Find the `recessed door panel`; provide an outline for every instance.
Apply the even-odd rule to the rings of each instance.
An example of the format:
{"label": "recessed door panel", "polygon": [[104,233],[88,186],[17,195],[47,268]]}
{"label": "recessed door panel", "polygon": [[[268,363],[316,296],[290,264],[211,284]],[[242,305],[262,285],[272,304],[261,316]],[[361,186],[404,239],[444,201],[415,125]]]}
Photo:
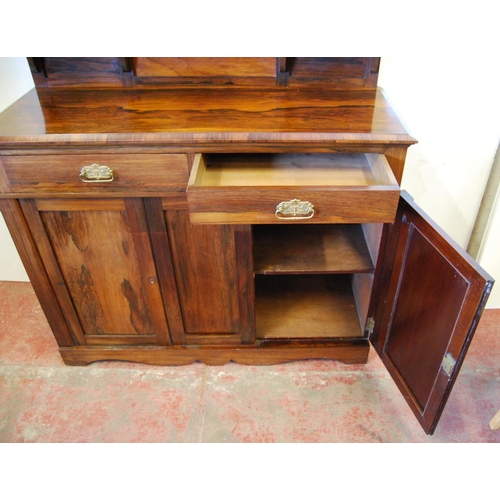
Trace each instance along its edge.
{"label": "recessed door panel", "polygon": [[253,298],[251,254],[251,226],[229,225],[195,225],[190,223],[188,211],[168,210],[165,214],[172,254],[172,260],[187,343],[250,343],[254,340],[253,313]]}
{"label": "recessed door panel", "polygon": [[140,199],[125,199],[108,202],[67,200],[63,202],[56,200],[23,201],[23,208],[31,226],[54,288],[64,306],[65,315],[80,343],[89,344],[148,344],[152,343],[169,344],[170,339],[155,267],[143,204]]}
{"label": "recessed door panel", "polygon": [[387,237],[377,271],[382,273],[373,312],[374,324],[372,343],[422,425],[426,433],[433,433],[456,378],[494,281],[459,247],[432,222],[411,200],[406,193],[401,198],[396,222],[387,228]]}

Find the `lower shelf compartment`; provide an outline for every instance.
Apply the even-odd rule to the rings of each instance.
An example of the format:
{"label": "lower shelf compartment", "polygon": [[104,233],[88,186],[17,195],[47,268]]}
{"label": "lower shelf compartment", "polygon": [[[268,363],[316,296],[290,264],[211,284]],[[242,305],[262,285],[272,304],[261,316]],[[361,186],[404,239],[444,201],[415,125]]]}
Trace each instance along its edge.
{"label": "lower shelf compartment", "polygon": [[284,339],[343,338],[359,338],[363,334],[352,286],[352,275],[277,275],[271,276],[255,275],[255,306],[257,339]]}

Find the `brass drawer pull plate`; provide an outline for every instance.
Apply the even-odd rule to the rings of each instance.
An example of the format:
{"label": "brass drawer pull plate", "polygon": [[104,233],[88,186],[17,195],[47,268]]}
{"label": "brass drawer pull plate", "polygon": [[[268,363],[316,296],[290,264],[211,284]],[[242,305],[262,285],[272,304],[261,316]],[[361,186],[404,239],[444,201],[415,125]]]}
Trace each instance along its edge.
{"label": "brass drawer pull plate", "polygon": [[91,164],[93,165],[83,167],[80,172],[80,179],[84,182],[110,182],[114,180],[114,173],[112,169],[106,166],[102,166],[98,164]]}
{"label": "brass drawer pull plate", "polygon": [[275,216],[279,219],[291,219],[296,220],[311,219],[315,214],[314,207],[311,202],[306,201],[302,201],[297,199],[292,199],[294,200],[280,202],[276,207]]}

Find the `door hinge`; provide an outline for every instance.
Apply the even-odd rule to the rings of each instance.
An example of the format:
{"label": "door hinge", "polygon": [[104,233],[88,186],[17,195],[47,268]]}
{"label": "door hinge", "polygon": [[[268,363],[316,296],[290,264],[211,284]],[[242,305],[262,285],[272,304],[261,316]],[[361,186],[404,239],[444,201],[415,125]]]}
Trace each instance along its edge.
{"label": "door hinge", "polygon": [[365,330],[368,334],[368,336],[371,336],[373,332],[375,324],[374,318],[373,317],[369,317],[371,318],[368,318],[366,323]]}
{"label": "door hinge", "polygon": [[452,371],[456,364],[456,361],[450,353],[447,353],[443,358],[441,365],[441,367],[448,377],[451,376]]}

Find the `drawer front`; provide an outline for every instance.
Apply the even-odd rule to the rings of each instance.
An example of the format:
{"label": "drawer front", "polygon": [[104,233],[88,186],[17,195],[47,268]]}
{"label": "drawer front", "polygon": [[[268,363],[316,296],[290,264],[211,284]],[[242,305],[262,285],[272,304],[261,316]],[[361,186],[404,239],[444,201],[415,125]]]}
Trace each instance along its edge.
{"label": "drawer front", "polygon": [[[190,218],[193,223],[240,224],[357,223],[394,222],[400,190],[385,157],[381,155],[357,155],[323,155],[319,158],[307,155],[284,157],[269,160],[252,157],[244,166],[236,166],[226,158],[213,160],[202,155],[195,159],[187,193]],[[290,169],[286,168],[286,162],[290,160]],[[309,160],[313,165],[308,168]]]}
{"label": "drawer front", "polygon": [[[237,224],[326,223],[360,223],[393,222],[399,197],[399,190],[386,191],[380,190],[364,191],[356,191],[297,189],[283,189],[277,190],[255,190],[250,193],[243,190],[213,192],[209,194],[202,192],[188,193],[188,200],[191,222],[196,223]],[[293,215],[294,207],[298,204],[295,200],[312,204],[303,209],[303,214]],[[291,202],[291,208],[283,212],[278,206]],[[211,202],[210,207],[206,207],[208,198]],[[299,213],[303,208],[299,207]]]}
{"label": "drawer front", "polygon": [[29,156],[6,156],[1,159],[4,181],[2,185],[3,192],[21,194],[83,194],[87,196],[91,194],[118,193],[122,195],[144,195],[166,191],[180,191],[186,188],[189,173],[187,156],[182,154],[94,154],[92,155],[51,155]]}

